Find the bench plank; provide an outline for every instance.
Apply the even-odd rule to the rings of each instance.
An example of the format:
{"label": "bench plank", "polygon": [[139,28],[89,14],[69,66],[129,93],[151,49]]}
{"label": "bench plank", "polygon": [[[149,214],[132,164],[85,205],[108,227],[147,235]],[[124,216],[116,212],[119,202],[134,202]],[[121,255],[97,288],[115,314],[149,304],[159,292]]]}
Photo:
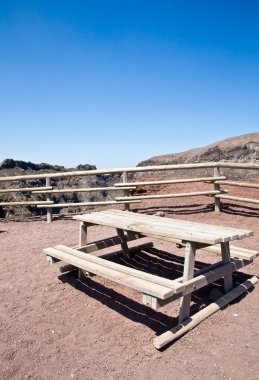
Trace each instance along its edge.
{"label": "bench plank", "polygon": [[64,246],[55,246],[57,247],[43,249],[43,252],[47,255],[64,261],[75,266],[113,281],[117,282],[158,298],[165,299],[171,296],[180,285],[176,281],[167,279],[147,273],[115,263],[109,261],[101,258],[92,256]]}

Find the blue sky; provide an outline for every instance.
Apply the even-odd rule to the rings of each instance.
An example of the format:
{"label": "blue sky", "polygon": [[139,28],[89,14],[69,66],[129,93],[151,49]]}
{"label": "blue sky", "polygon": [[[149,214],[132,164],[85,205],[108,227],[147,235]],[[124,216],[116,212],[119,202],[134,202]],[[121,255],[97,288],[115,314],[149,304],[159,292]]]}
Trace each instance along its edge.
{"label": "blue sky", "polygon": [[0,114],[1,148],[0,159],[9,158],[64,165],[70,167],[83,163],[95,164],[99,168],[134,166],[143,160],[155,155],[177,152],[211,143],[232,136],[259,131],[259,1],[213,1],[154,1],[44,0],[24,1],[0,0]]}

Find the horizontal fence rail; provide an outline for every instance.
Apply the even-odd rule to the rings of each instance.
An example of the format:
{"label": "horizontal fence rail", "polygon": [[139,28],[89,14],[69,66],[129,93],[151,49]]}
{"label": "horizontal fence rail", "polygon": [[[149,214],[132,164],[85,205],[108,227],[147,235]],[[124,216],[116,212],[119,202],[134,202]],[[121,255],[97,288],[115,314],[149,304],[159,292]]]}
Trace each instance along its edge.
{"label": "horizontal fence rail", "polygon": [[[172,165],[146,166],[141,167],[108,169],[65,172],[46,173],[0,177],[0,183],[35,180],[43,178],[46,182],[42,186],[38,186],[0,189],[0,194],[17,193],[29,192],[33,196],[42,195],[46,200],[6,201],[0,202],[0,206],[26,206],[31,205],[43,209],[47,209],[47,221],[52,222],[52,208],[78,207],[123,204],[126,211],[129,209],[131,203],[139,203],[143,200],[148,199],[176,198],[183,197],[209,196],[214,198],[215,206],[215,211],[220,211],[221,207],[221,200],[230,200],[238,202],[243,202],[255,204],[259,204],[259,200],[250,198],[228,195],[228,190],[225,186],[253,189],[259,189],[259,183],[231,181],[221,173],[221,169],[230,169],[259,170],[259,164],[234,163],[218,162]],[[121,182],[105,187],[58,188],[53,186],[50,179],[61,179],[67,177],[77,177],[106,175],[121,174]],[[139,180],[128,182],[128,174],[138,173],[167,172],[169,177],[172,176],[170,172],[180,170],[187,170],[192,169],[211,169],[214,175],[208,176],[202,176],[194,178],[188,178],[157,180],[137,181]],[[151,186],[151,191],[153,186],[195,183],[213,184],[213,189],[207,189],[203,191],[160,194],[156,194],[154,189],[154,194],[142,195],[137,193],[138,189],[145,188],[145,186]],[[110,201],[92,201],[77,202],[55,203],[52,197],[56,194],[69,193],[114,192],[122,191],[123,196],[116,196]]]}

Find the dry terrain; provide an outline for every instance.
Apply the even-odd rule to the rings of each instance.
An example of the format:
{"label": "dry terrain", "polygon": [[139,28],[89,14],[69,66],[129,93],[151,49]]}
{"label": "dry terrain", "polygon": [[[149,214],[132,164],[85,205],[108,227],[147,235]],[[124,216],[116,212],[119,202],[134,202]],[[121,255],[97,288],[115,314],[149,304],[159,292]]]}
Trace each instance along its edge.
{"label": "dry terrain", "polygon": [[[259,285],[252,291],[223,310],[213,315],[193,330],[162,352],[156,351],[152,341],[155,336],[176,324],[179,302],[175,302],[156,311],[142,305],[140,293],[98,277],[78,281],[75,273],[59,273],[60,264],[48,265],[42,253],[42,248],[62,243],[71,246],[77,243],[79,223],[61,215],[50,224],[39,218],[32,219],[0,220],[1,255],[0,268],[0,379],[7,379],[117,379],[211,379],[256,380],[259,372]],[[236,245],[259,250],[259,208],[248,204],[236,205],[230,201],[225,202],[222,214],[213,213],[212,199],[203,197],[188,199],[144,201],[137,212],[153,213],[159,210],[165,211],[167,217],[252,229],[255,233],[253,237],[238,241]],[[183,251],[172,244],[155,241],[151,252],[138,252],[128,264],[173,278],[181,275]],[[203,307],[209,302],[207,288],[193,296],[192,313]],[[102,227],[91,227],[89,234],[90,240],[112,236],[113,230]],[[197,258],[200,263],[219,260],[214,254],[200,251]],[[244,272],[250,275],[259,275],[259,258],[253,263],[245,268]],[[242,282],[246,275],[238,274],[235,278],[235,283]],[[178,192],[175,187],[160,191]],[[248,196],[248,191],[241,191],[239,195]],[[253,196],[258,197],[258,191]]]}

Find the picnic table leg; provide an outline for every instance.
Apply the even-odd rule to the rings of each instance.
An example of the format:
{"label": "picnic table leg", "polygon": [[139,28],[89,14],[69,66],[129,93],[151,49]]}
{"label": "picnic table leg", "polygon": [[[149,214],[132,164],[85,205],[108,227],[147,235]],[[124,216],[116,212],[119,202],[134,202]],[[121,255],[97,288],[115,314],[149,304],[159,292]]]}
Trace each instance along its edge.
{"label": "picnic table leg", "polygon": [[[80,222],[79,229],[79,248],[87,245],[87,224],[83,222]],[[78,279],[80,279],[85,278],[86,274],[86,272],[79,268],[78,269]]]}
{"label": "picnic table leg", "polygon": [[[230,257],[230,251],[229,242],[225,242],[227,243],[221,243],[221,247],[222,261],[224,264],[231,262]],[[225,293],[229,292],[233,287],[233,283],[232,272],[231,274],[225,275],[224,278],[224,287]]]}
{"label": "picnic table leg", "polygon": [[123,254],[124,257],[129,258],[130,258],[130,252],[127,244],[127,240],[125,235],[123,229],[119,229],[117,228],[116,230],[118,235],[120,238],[121,242],[121,246]]}
{"label": "picnic table leg", "polygon": [[[186,245],[185,250],[184,269],[182,281],[183,282],[193,278],[194,272],[195,259],[196,247],[196,243],[192,242],[187,242]],[[179,323],[181,323],[190,316],[191,295],[193,295],[191,293],[186,295],[181,298],[180,306],[179,319]]]}
{"label": "picnic table leg", "polygon": [[84,222],[80,222],[79,229],[79,247],[83,247],[83,246],[87,245],[87,226]]}

